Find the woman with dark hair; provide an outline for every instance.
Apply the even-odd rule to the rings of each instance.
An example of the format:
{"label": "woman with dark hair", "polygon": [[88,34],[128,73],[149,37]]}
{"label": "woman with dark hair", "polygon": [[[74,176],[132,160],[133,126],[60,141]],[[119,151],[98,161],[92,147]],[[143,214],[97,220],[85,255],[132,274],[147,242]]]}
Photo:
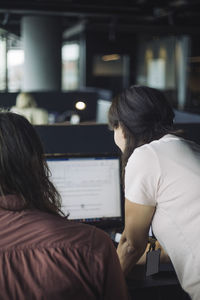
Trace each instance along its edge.
{"label": "woman with dark hair", "polygon": [[115,249],[109,237],[103,231],[91,226],[71,222],[62,216],[60,198],[59,194],[49,179],[50,174],[46,163],[41,143],[32,125],[22,116],[7,112],[0,112],[0,245],[1,256],[0,261],[0,299],[8,300],[29,299],[42,300],[78,299],[82,300],[87,299],[127,299],[126,285]]}
{"label": "woman with dark hair", "polygon": [[171,259],[183,289],[195,300],[200,299],[200,256],[199,252],[200,246],[199,232],[200,224],[200,147],[194,143],[181,138],[173,128],[174,112],[161,92],[155,89],[142,86],[132,86],[114,99],[109,111],[109,126],[114,129],[114,136],[115,142],[122,151],[122,172],[125,191],[125,227],[117,250],[123,271],[126,275],[141,257],[147,246],[149,229],[152,224],[154,234]]}

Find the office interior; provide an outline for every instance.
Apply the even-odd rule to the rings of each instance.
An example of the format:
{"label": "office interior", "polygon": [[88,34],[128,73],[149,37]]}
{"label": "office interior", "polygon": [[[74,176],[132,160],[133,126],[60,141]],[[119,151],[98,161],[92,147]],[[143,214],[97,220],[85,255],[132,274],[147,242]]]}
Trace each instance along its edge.
{"label": "office interior", "polygon": [[[178,0],[158,1],[143,0],[131,1],[114,0],[96,2],[92,1],[58,1],[54,3],[50,1],[1,1],[0,10],[0,104],[2,108],[8,109],[15,105],[17,96],[21,91],[31,93],[34,97],[38,106],[48,111],[48,123],[35,125],[37,132],[41,138],[46,154],[65,153],[89,155],[97,154],[101,155],[106,154],[121,155],[114,143],[113,134],[108,128],[107,113],[112,99],[125,88],[133,84],[145,85],[162,90],[174,109],[175,115],[175,127],[183,130],[187,138],[200,144],[200,45],[199,41],[200,29],[200,2],[193,0]],[[144,270],[139,269],[127,281],[130,293],[133,299],[182,299],[189,299],[181,289],[171,266],[160,266],[160,272],[155,276],[147,278]]]}

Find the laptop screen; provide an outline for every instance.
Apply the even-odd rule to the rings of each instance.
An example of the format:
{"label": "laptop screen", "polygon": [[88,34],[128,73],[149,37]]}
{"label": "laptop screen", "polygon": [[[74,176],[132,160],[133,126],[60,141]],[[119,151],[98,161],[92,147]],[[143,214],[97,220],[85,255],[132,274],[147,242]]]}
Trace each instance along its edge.
{"label": "laptop screen", "polygon": [[114,226],[122,222],[122,206],[121,199],[120,176],[120,159],[118,156],[110,155],[92,155],[88,156],[80,155],[55,155],[53,156],[47,157],[47,163],[51,173],[50,179],[53,183],[61,195],[62,201],[62,210],[65,215],[69,215],[68,219],[76,221],[94,224],[100,227],[110,226]]}

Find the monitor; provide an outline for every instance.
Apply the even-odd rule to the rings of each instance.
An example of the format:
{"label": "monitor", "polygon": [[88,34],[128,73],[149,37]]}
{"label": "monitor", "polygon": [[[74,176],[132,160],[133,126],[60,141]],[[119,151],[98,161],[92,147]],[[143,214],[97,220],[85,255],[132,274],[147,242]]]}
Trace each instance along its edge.
{"label": "monitor", "polygon": [[60,193],[62,200],[62,210],[66,216],[68,214],[68,219],[79,222],[82,222],[91,224],[101,228],[112,227],[116,228],[123,225],[122,197],[121,193],[120,174],[120,157],[114,154],[96,155],[90,155],[78,154],[74,155],[66,154],[61,154],[57,155],[47,155],[47,163],[51,173],[50,179]]}

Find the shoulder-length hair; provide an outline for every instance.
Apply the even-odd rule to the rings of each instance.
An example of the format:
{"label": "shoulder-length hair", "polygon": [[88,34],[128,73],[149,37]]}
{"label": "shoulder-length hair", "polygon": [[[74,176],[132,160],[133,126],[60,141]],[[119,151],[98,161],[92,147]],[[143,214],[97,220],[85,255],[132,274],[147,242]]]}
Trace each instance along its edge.
{"label": "shoulder-length hair", "polygon": [[125,167],[130,156],[137,147],[155,140],[159,139],[166,134],[171,133],[177,134],[173,129],[173,124],[174,114],[173,110],[163,94],[163,93],[155,89],[143,86],[132,86],[125,90],[113,100],[108,114],[109,126],[113,129],[121,126],[126,142],[125,149],[122,155],[122,180],[124,177]]}
{"label": "shoulder-length hair", "polygon": [[14,113],[8,112],[0,112],[0,193],[2,197],[9,194],[14,194],[19,197],[24,205],[23,208],[34,208],[54,214],[61,214],[61,199],[59,193],[49,179],[49,170],[45,160],[42,144],[33,126],[23,117]]}

